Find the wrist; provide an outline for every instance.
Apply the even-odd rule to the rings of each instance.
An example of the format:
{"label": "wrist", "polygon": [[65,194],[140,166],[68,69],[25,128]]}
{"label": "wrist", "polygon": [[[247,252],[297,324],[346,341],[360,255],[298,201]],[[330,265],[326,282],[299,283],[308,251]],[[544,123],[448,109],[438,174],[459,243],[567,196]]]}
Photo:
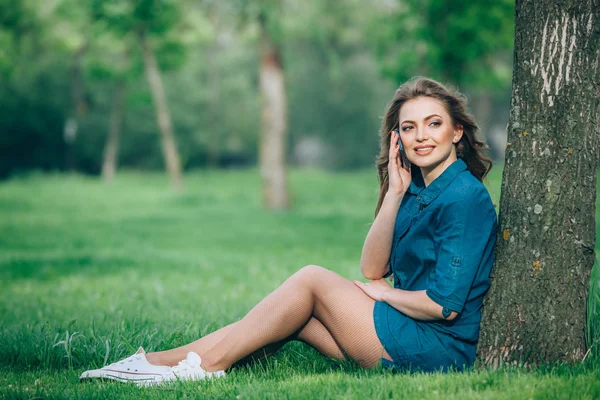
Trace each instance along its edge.
{"label": "wrist", "polygon": [[383,292],[381,297],[380,301],[384,303],[388,303],[389,296],[394,289],[390,288],[390,289]]}
{"label": "wrist", "polygon": [[390,190],[389,189],[386,193],[385,198],[386,199],[389,201],[391,201],[400,204],[402,201],[404,194],[404,192],[400,193]]}

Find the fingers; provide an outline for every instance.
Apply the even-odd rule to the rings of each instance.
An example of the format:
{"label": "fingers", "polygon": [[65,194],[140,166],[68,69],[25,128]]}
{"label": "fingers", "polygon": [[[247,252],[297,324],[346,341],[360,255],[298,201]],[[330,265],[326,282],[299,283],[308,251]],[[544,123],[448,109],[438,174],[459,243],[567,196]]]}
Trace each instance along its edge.
{"label": "fingers", "polygon": [[353,280],[354,284],[364,292],[367,296],[372,297],[372,295],[370,294],[366,283],[359,281]]}
{"label": "fingers", "polygon": [[362,282],[361,282],[354,280],[353,282],[355,285],[356,286],[364,292],[366,293],[362,285]]}
{"label": "fingers", "polygon": [[[374,300],[381,301],[382,297],[381,296],[381,289],[376,285],[377,280],[373,281],[370,283],[366,283],[359,281],[353,280],[354,284],[360,288],[365,294]],[[386,284],[386,290],[390,290],[390,286]]]}
{"label": "fingers", "polygon": [[390,141],[388,158],[390,162],[394,157],[396,143],[395,145],[395,134],[393,130],[390,135]]}
{"label": "fingers", "polygon": [[399,164],[398,160],[399,154],[399,147],[398,145],[399,137],[395,130],[391,132],[390,138],[390,142],[389,159],[390,167],[397,167]]}

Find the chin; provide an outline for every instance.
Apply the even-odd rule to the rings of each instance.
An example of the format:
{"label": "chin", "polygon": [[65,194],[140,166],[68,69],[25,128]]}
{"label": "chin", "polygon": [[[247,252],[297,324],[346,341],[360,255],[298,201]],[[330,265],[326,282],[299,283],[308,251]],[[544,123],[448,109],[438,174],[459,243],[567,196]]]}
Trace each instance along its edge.
{"label": "chin", "polygon": [[444,161],[446,159],[436,159],[434,160],[420,160],[419,159],[417,163],[411,163],[414,165],[427,170],[430,170],[436,167]]}

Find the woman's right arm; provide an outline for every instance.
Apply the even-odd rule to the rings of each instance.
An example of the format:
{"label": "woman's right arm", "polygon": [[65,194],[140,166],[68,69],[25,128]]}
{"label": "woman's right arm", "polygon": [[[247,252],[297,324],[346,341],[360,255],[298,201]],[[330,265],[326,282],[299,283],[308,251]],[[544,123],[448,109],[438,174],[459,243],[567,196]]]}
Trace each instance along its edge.
{"label": "woman's right arm", "polygon": [[388,266],[391,250],[396,217],[404,195],[412,180],[410,168],[401,164],[398,142],[400,138],[396,132],[392,132],[390,136],[390,146],[388,158],[388,177],[389,181],[388,188],[380,209],[366,237],[361,256],[360,267],[364,277],[371,280],[381,279],[388,271]]}
{"label": "woman's right arm", "polygon": [[361,271],[364,277],[370,280],[374,280],[382,278],[388,271],[388,264],[390,256],[392,244],[394,228],[394,224],[389,221],[395,221],[404,194],[399,194],[388,191],[385,196],[380,209],[369,231],[364,243],[361,258],[360,265]]}

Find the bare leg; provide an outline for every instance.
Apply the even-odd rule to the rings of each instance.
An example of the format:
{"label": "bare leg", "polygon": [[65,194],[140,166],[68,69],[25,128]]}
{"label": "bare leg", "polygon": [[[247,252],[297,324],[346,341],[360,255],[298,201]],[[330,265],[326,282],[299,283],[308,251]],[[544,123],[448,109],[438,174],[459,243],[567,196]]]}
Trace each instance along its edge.
{"label": "bare leg", "polygon": [[238,323],[234,322],[211,333],[193,342],[183,346],[164,351],[151,353],[146,354],[146,358],[151,364],[158,365],[167,365],[172,366],[177,365],[178,362],[186,358],[188,352],[193,351],[199,354],[203,354],[205,352],[217,343]]}
{"label": "bare leg", "polygon": [[[245,364],[254,360],[258,360],[273,354],[289,341],[296,340],[309,344],[322,354],[337,359],[345,359],[343,352],[337,343],[320,321],[313,317],[309,320],[307,324],[298,331],[287,338],[278,342],[268,344],[252,353],[235,363],[236,366]],[[205,353],[226,336],[239,321],[221,328],[189,344],[176,348],[160,352],[150,353],[146,355],[147,359],[151,364],[158,365],[177,365],[177,363],[185,358],[188,352],[193,351],[201,355]]]}
{"label": "bare leg", "polygon": [[381,357],[391,359],[382,346],[376,334],[372,314],[374,301],[350,281],[327,269],[317,266],[306,266],[286,280],[282,285],[259,303],[229,330],[224,335],[218,342],[201,355],[203,360],[203,367],[208,371],[224,370],[243,358],[268,344],[282,341],[301,329],[314,316],[329,331],[344,353],[367,368],[377,365]]}

